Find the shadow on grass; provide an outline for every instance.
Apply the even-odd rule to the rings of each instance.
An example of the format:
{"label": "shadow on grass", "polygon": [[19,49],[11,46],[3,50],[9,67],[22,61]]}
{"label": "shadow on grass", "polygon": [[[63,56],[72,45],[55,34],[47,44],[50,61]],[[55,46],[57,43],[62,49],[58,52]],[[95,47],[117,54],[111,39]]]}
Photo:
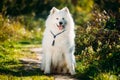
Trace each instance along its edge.
{"label": "shadow on grass", "polygon": [[0,69],[0,73],[4,74],[8,75],[7,74],[15,76],[19,76],[17,77],[22,76],[30,76],[39,75],[43,75],[41,71],[39,70],[41,69],[28,70],[21,70],[16,72],[11,70],[4,69]]}
{"label": "shadow on grass", "polygon": [[[9,69],[4,68],[0,68],[0,74],[11,75],[20,77],[20,76],[24,77],[25,76],[32,76],[39,75],[43,75],[43,72],[39,69],[41,68],[31,68],[25,69],[29,66],[22,66],[18,67],[14,67]],[[27,63],[26,65],[28,65]]]}

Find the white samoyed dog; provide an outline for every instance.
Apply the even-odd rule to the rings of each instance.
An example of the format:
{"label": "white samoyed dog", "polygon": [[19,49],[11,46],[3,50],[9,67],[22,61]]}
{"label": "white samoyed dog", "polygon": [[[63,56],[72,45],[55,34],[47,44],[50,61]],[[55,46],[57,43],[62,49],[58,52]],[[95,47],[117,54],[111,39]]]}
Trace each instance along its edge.
{"label": "white samoyed dog", "polygon": [[43,70],[45,74],[48,74],[52,72],[63,73],[70,73],[72,75],[76,74],[75,73],[75,63],[76,63],[74,54],[75,44],[74,40],[75,36],[74,29],[74,22],[72,18],[68,8],[66,7],[62,8],[64,9],[59,10],[54,7],[53,7],[50,12],[50,14],[47,19],[46,22],[46,28],[44,32],[42,44],[43,53],[43,57],[41,69]]}

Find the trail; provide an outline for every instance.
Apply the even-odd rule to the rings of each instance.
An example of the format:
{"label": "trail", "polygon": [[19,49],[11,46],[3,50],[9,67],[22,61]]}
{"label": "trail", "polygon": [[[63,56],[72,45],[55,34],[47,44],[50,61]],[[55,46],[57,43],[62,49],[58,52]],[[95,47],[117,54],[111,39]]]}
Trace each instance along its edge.
{"label": "trail", "polygon": [[[25,64],[25,69],[30,69],[34,70],[34,68],[40,68],[40,66],[42,59],[42,54],[43,56],[42,49],[40,48],[30,48],[28,51],[34,54],[36,54],[36,58],[35,59],[25,58],[20,59],[21,62]],[[53,76],[55,80],[79,80],[69,75],[57,74],[52,74],[52,76]]]}

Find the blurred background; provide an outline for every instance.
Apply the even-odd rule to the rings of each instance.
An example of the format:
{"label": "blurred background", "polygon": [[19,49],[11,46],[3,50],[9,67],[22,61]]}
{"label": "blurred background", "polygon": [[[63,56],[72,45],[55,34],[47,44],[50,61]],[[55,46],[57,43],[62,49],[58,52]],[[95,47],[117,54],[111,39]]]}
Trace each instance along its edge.
{"label": "blurred background", "polygon": [[[11,80],[19,78],[14,77],[13,73],[22,73],[19,69],[14,69],[12,68],[16,66],[19,67],[23,64],[20,64],[19,59],[19,58],[23,57],[34,56],[33,54],[29,53],[28,54],[24,53],[26,46],[31,48],[36,47],[41,47],[42,36],[45,26],[45,21],[47,17],[49,14],[50,9],[53,7],[60,9],[66,6],[68,7],[72,15],[75,22],[75,28],[76,36],[75,40],[76,44],[76,49],[75,53],[77,62],[77,66],[76,68],[77,74],[74,76],[79,79],[86,80],[92,79],[95,80],[116,80],[120,79],[120,0],[0,0],[0,66],[0,79],[6,80],[7,78],[11,77]],[[21,75],[19,76],[24,76],[25,74]],[[36,74],[40,74],[42,73],[38,73]]]}

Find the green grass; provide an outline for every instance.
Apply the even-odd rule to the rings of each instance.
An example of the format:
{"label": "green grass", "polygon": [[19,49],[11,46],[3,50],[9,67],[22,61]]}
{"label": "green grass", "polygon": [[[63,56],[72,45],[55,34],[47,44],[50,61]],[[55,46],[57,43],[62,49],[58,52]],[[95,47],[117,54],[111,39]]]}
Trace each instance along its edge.
{"label": "green grass", "polygon": [[40,47],[40,45],[30,44],[26,44],[14,43],[12,47],[5,46],[5,44],[1,46],[0,51],[1,52],[0,55],[0,80],[54,80],[53,76],[47,76],[42,73],[40,69],[41,68],[28,69],[30,68],[26,69],[26,67],[27,65],[20,62],[19,59],[22,58],[31,58],[31,59],[36,57],[36,55],[30,52],[29,49],[29,48]]}
{"label": "green grass", "polygon": [[86,80],[119,80],[119,78],[116,74],[115,75],[113,71],[106,72],[102,71],[101,70],[97,65],[91,64],[86,64],[86,63],[81,61],[77,61],[77,65],[76,69],[77,73],[75,76],[77,79]]}
{"label": "green grass", "polygon": [[21,77],[17,76],[10,75],[6,75],[2,74],[4,75],[0,75],[0,79],[3,80],[54,80],[54,78],[50,76],[48,77],[49,76],[45,76],[43,75],[44,76],[39,75],[33,76],[19,76]]}

